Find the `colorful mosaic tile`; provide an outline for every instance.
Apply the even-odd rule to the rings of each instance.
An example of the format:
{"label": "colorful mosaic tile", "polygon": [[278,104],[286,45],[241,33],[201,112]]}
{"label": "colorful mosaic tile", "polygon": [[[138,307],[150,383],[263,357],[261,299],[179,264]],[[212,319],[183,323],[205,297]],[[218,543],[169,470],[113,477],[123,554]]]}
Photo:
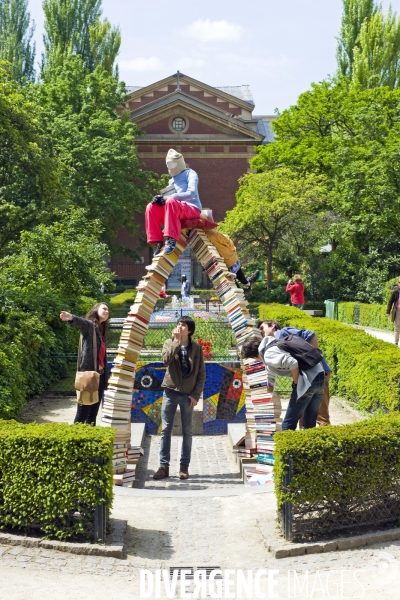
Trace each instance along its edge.
{"label": "colorful mosaic tile", "polygon": [[150,419],[158,425],[161,423],[161,419],[162,397],[161,397],[156,400],[150,405],[146,406],[143,410],[147,415]]}
{"label": "colorful mosaic tile", "polygon": [[[226,434],[228,422],[245,422],[245,399],[240,369],[230,363],[226,366],[222,363],[206,362],[206,380],[204,388],[203,413],[204,433],[208,435]],[[160,362],[138,364],[135,380],[135,385],[132,398],[132,422],[146,422],[146,433],[161,433],[161,408],[163,391],[161,385],[167,367]]]}

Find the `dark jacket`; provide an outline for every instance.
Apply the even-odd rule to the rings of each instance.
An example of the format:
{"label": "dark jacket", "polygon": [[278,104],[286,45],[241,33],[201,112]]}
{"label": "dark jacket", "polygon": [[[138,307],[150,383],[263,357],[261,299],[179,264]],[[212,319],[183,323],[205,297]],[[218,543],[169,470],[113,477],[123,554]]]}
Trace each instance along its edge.
{"label": "dark jacket", "polygon": [[386,314],[390,314],[391,312],[391,319],[394,323],[397,309],[397,304],[400,292],[400,289],[395,289],[397,290],[393,290],[388,303],[387,305]]}
{"label": "dark jacket", "polygon": [[[100,332],[93,322],[87,319],[72,315],[72,321],[69,321],[70,324],[78,328],[82,336],[82,351],[81,360],[78,371],[94,371],[93,343],[93,327],[95,327],[97,344],[97,367],[98,365],[99,354],[102,338]],[[108,376],[108,371],[107,354],[106,352],[105,361],[105,379],[107,382]]]}
{"label": "dark jacket", "polygon": [[179,343],[170,339],[164,343],[162,351],[162,359],[167,368],[162,386],[193,397],[194,399],[199,400],[204,386],[206,376],[203,353],[202,347],[196,342],[190,341],[188,352],[188,357],[190,365],[190,372],[188,376],[183,379],[179,352],[181,347]]}

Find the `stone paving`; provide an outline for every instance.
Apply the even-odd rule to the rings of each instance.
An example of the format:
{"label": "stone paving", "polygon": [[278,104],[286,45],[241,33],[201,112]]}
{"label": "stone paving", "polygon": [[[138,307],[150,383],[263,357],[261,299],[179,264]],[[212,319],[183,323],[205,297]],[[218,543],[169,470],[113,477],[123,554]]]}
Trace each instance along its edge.
{"label": "stone paving", "polygon": [[[182,438],[172,436],[171,477],[160,482],[152,480],[152,473],[158,468],[159,436],[146,436],[146,452],[138,469],[137,489],[125,490],[114,497],[112,517],[127,520],[126,555],[123,560],[93,556],[78,556],[57,551],[19,546],[0,546],[0,575],[1,597],[7,599],[74,600],[80,598],[92,600],[140,599],[140,571],[184,567],[198,568],[205,567],[239,570],[275,569],[277,584],[275,590],[277,598],[356,598],[398,600],[398,566],[400,558],[400,541],[343,552],[329,552],[324,554],[275,559],[268,553],[263,535],[257,522],[264,515],[275,514],[275,499],[272,493],[255,493],[250,489],[244,493],[237,466],[226,436],[195,436],[193,444],[193,458],[190,469],[191,478],[185,483],[176,478]],[[48,423],[63,414],[65,420],[73,411],[73,403],[68,398],[63,412],[62,402],[38,404],[31,407],[30,416]],[[342,401],[333,398],[331,414],[333,424],[352,422],[356,418]],[[290,588],[294,571],[310,578],[310,590],[306,593]],[[334,585],[340,585],[340,577],[351,580],[347,587],[335,589]],[[361,571],[362,589],[353,576],[356,570]],[[166,598],[165,591],[148,597]],[[315,588],[316,576],[322,584]],[[327,590],[327,580],[330,576],[331,587]],[[182,597],[179,590],[173,597]]]}
{"label": "stone paving", "polygon": [[243,485],[238,467],[227,436],[193,436],[191,464],[189,469],[190,479],[186,481],[180,481],[177,476],[179,471],[182,436],[172,436],[171,443],[170,477],[159,481],[153,480],[153,474],[158,470],[159,464],[160,436],[147,435],[144,448],[145,454],[141,459],[138,464],[134,487],[148,489],[189,490],[230,487],[238,484]]}
{"label": "stone paving", "polygon": [[[266,569],[277,569],[277,598],[314,598],[339,597],[393,600],[399,598],[396,586],[400,556],[400,542],[341,552],[335,552],[277,560],[267,553],[256,519],[272,501],[273,494],[250,494],[245,496],[202,498],[176,498],[172,496],[150,499],[149,495],[125,498],[116,496],[113,515],[118,517],[121,511],[130,516],[127,537],[127,556],[125,560],[87,556],[75,556],[49,550],[4,546],[0,547],[0,579],[4,598],[16,600],[28,597],[45,599],[50,598],[71,599],[81,597],[71,590],[77,587],[81,590],[91,581],[92,588],[85,596],[90,599],[139,598],[140,569],[154,570],[175,567],[190,567],[195,569],[209,566],[244,571]],[[333,586],[330,597],[325,591],[315,592],[312,596],[299,593],[295,596],[288,593],[288,583],[294,571],[304,576],[307,572],[311,582],[318,576],[324,586],[329,575],[332,585],[341,572],[348,573],[345,580],[350,582],[343,594],[335,596]],[[11,579],[25,590],[25,594],[5,595]],[[32,587],[32,581],[40,574],[42,584],[35,593]],[[355,571],[363,571],[357,575],[362,582],[365,592],[361,595],[362,590],[353,577]],[[62,580],[65,587],[59,588]],[[181,597],[178,591],[176,598]]]}

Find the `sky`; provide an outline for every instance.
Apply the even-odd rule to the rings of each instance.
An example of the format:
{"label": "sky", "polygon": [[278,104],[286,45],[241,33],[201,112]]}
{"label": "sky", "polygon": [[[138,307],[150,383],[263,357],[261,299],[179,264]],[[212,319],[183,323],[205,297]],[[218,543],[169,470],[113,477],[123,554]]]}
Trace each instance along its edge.
{"label": "sky", "polygon": [[[311,83],[320,81],[336,71],[336,40],[340,27],[343,0],[253,0],[249,2],[234,0],[103,0],[103,17],[121,28],[122,40],[120,53],[117,59],[121,79],[128,85],[146,86],[179,71],[212,86],[250,85],[255,103],[254,115],[272,115],[277,107],[280,111],[295,103],[299,94],[309,89]],[[38,63],[43,49],[43,21],[42,0],[29,0],[29,10],[36,25],[35,35]],[[400,14],[400,0],[391,0],[392,7]],[[382,0],[382,5],[386,11],[390,0]]]}

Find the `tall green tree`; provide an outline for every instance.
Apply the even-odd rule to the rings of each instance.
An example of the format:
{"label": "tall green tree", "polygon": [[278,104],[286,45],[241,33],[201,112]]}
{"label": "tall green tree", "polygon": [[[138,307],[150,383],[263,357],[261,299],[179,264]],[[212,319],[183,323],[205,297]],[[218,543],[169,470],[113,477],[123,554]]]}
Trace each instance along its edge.
{"label": "tall green tree", "polygon": [[267,264],[268,289],[271,289],[273,260],[276,254],[287,237],[296,237],[298,242],[303,233],[302,243],[305,244],[304,236],[303,219],[313,216],[323,204],[326,191],[322,177],[314,174],[300,175],[285,166],[273,170],[255,174],[247,174],[242,178],[240,187],[237,193],[237,203],[233,210],[228,211],[220,229],[232,237],[240,240],[241,249],[246,255],[258,260],[266,260]]}
{"label": "tall green tree", "polygon": [[0,256],[5,253],[9,243],[19,238],[21,231],[32,228],[39,223],[49,222],[58,206],[65,201],[65,191],[61,184],[62,167],[55,153],[44,124],[43,108],[35,98],[29,98],[28,90],[30,86],[20,86],[10,72],[8,63],[0,63]]}
{"label": "tall green tree", "polygon": [[378,7],[375,3],[375,0],[343,0],[343,9],[340,33],[338,38],[337,57],[339,73],[345,76],[352,77],[354,54],[355,49],[359,47],[359,37],[362,25],[372,17],[378,11]]}
{"label": "tall green tree", "polygon": [[43,5],[45,16],[45,31],[44,40],[45,52],[43,56],[42,69],[45,77],[48,67],[62,65],[66,55],[71,53],[80,55],[88,71],[93,72],[97,66],[102,66],[109,74],[113,72],[115,60],[120,48],[121,38],[119,27],[112,27],[107,20],[101,20],[101,0],[44,0]]}
{"label": "tall green tree", "polygon": [[338,44],[336,55],[338,63],[338,71],[343,75],[351,77],[353,72],[354,50],[359,47],[359,36],[363,23],[372,17],[377,12],[378,8],[375,3],[375,0],[343,0],[342,24],[341,24],[339,37],[337,38]]}
{"label": "tall green tree", "polygon": [[25,83],[34,80],[35,76],[34,62],[35,58],[35,44],[32,40],[35,28],[34,23],[31,24],[30,14],[28,11],[28,0],[0,0],[0,60],[10,62],[12,75],[19,83]]}
{"label": "tall green tree", "polygon": [[345,79],[313,85],[312,90],[301,95],[296,105],[285,111],[273,125],[277,135],[276,143],[259,148],[258,154],[252,161],[251,166],[261,171],[277,168],[282,164],[301,173],[311,172],[326,175],[330,192],[328,208],[340,218],[339,228],[358,239],[359,247],[368,252],[368,244],[384,244],[398,234],[400,227],[400,174],[397,157],[399,149],[400,123],[399,115],[400,91],[382,87],[364,90]]}
{"label": "tall green tree", "polygon": [[68,199],[75,206],[85,209],[87,216],[100,222],[103,232],[99,231],[100,239],[109,245],[113,252],[122,251],[115,244],[116,232],[124,226],[131,233],[136,233],[135,211],[143,211],[152,191],[156,186],[153,174],[142,170],[138,158],[135,138],[139,133],[135,124],[130,121],[128,111],[117,112],[117,107],[121,107],[127,97],[124,85],[98,65],[94,72],[88,72],[80,55],[68,54],[62,66],[52,66],[45,82],[37,87],[38,99],[46,114],[47,129],[56,153],[64,168],[62,181],[68,193]]}
{"label": "tall green tree", "polygon": [[379,11],[368,20],[365,20],[361,26],[358,45],[354,50],[352,80],[364,88],[368,87],[387,86],[392,89],[399,87],[400,83],[400,18],[390,8],[386,17]]}

